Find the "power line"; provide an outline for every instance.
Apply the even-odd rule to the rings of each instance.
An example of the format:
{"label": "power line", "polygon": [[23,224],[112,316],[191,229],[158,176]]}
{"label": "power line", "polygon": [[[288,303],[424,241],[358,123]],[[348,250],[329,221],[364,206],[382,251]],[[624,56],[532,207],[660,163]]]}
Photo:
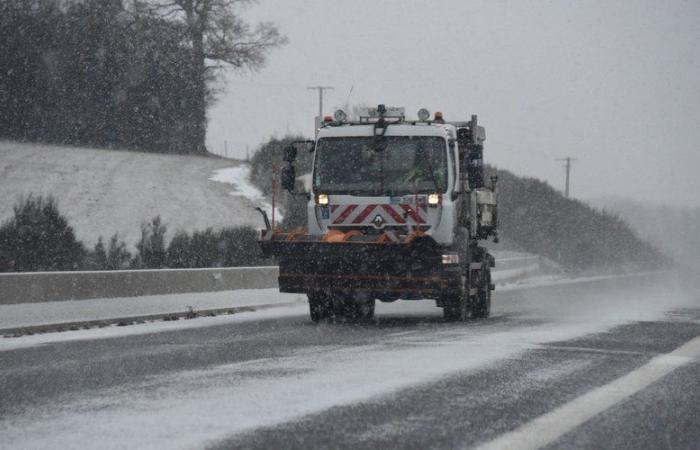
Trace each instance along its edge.
{"label": "power line", "polygon": [[578,158],[567,157],[565,158],[556,159],[559,161],[565,161],[565,174],[566,172],[565,179],[565,197],[568,198],[570,193],[570,177],[571,165],[572,161],[576,161]]}

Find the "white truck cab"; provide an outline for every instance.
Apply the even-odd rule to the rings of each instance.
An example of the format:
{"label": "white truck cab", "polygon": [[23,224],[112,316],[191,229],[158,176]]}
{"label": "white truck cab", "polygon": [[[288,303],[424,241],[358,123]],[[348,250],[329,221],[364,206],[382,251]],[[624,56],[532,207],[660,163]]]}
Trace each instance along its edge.
{"label": "white truck cab", "polygon": [[311,234],[324,234],[331,230],[349,231],[355,230],[376,235],[388,230],[398,233],[420,230],[442,245],[452,245],[456,218],[455,193],[459,191],[456,145],[450,145],[456,138],[456,128],[450,124],[432,124],[424,123],[419,125],[399,124],[389,126],[383,136],[386,140],[386,148],[380,151],[373,149],[374,126],[370,124],[323,127],[319,132],[316,142],[310,201],[308,205],[308,227]]}
{"label": "white truck cab", "polygon": [[[489,317],[492,268],[496,261],[478,241],[492,236],[497,240],[496,179],[492,177],[490,189],[484,183],[483,158],[484,127],[478,126],[476,115],[466,122],[445,122],[440,112],[432,118],[426,109],[418,111],[418,120],[406,120],[403,108],[387,108],[381,104],[355,121],[349,121],[342,110],[324,120],[313,143],[314,159],[310,193],[295,193],[308,196],[306,230],[281,231],[270,227],[265,216],[267,229],[262,231],[260,243],[263,253],[277,258],[280,267],[279,282],[281,292],[307,293],[313,322],[333,318],[367,319],[373,316],[375,301],[434,299],[450,321]],[[295,189],[295,160],[297,151],[293,145],[284,152],[287,164],[282,173],[282,185],[291,192]]]}

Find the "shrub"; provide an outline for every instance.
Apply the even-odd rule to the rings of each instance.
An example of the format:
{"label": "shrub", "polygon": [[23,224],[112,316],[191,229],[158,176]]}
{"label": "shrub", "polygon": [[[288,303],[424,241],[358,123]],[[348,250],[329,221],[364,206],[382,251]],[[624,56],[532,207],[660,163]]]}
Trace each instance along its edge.
{"label": "shrub", "polygon": [[191,241],[190,237],[186,232],[178,231],[173,238],[170,243],[167,250],[167,265],[171,268],[185,268],[190,267],[191,261]]}
{"label": "shrub", "polygon": [[101,235],[93,250],[88,257],[88,268],[95,270],[121,270],[129,268],[132,256],[128,250],[125,242],[119,239],[118,233],[115,233],[110,239],[108,247],[106,249]]}
{"label": "shrub", "polygon": [[221,265],[226,267],[241,266],[252,266],[257,265],[270,264],[271,262],[263,257],[257,241],[259,237],[259,232],[251,227],[243,226],[222,229],[220,233],[220,251],[222,258]]}
{"label": "shrub", "polygon": [[106,270],[120,270],[128,268],[131,258],[131,254],[127,249],[126,243],[122,240],[120,240],[118,235],[116,232],[110,239],[110,241],[107,252],[107,261]]}
{"label": "shrub", "polygon": [[74,231],[68,224],[67,220],[58,210],[56,202],[52,197],[44,198],[40,196],[36,197],[31,195],[21,200],[14,207],[14,216],[0,227],[0,271],[11,271],[16,272],[37,271],[76,270],[83,266],[86,252],[82,244],[76,239]]}
{"label": "shrub", "polygon": [[210,228],[203,231],[196,231],[191,234],[180,231],[174,236],[167,250],[167,266],[173,268],[223,267],[256,265],[270,263],[263,258],[257,242],[257,233],[252,227],[233,227],[223,229],[217,232]]}
{"label": "shrub", "polygon": [[92,252],[88,256],[88,260],[87,265],[89,269],[96,270],[104,270],[107,265],[107,255],[102,236],[100,236]]}
{"label": "shrub", "polygon": [[218,237],[211,228],[207,228],[206,230],[193,232],[190,244],[190,253],[191,261],[189,267],[216,267],[219,258],[218,245]]}
{"label": "shrub", "polygon": [[137,255],[132,264],[136,268],[165,268],[166,262],[165,235],[167,228],[162,222],[159,215],[147,223],[143,223],[141,227],[141,237],[137,247]]}

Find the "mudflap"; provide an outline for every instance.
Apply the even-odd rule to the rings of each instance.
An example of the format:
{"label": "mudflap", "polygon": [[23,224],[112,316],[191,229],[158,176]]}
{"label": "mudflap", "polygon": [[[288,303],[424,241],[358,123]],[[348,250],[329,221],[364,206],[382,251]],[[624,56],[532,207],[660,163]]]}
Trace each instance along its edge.
{"label": "mudflap", "polygon": [[279,278],[280,291],[293,293],[338,292],[363,292],[378,298],[439,298],[450,292],[459,292],[461,279],[459,266],[442,265],[442,249],[431,239],[417,239],[409,243],[340,242],[271,240],[259,242],[264,252],[274,256],[278,260],[280,269]]}

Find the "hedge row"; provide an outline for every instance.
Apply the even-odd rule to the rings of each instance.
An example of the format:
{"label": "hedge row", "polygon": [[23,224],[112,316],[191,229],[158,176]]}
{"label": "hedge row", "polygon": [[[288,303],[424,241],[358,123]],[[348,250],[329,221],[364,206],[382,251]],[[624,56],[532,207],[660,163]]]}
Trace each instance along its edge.
{"label": "hedge row", "polygon": [[130,252],[126,243],[115,233],[106,244],[101,236],[93,249],[89,250],[75,236],[74,230],[60,213],[54,198],[30,197],[20,200],[14,208],[14,216],[0,227],[0,272],[143,269],[162,268],[189,268],[246,266],[272,264],[272,261],[264,259],[256,242],[257,233],[252,227],[233,227],[216,230],[211,228],[190,233],[178,231],[166,246],[166,225],[157,217],[142,225],[141,236],[134,253]]}

